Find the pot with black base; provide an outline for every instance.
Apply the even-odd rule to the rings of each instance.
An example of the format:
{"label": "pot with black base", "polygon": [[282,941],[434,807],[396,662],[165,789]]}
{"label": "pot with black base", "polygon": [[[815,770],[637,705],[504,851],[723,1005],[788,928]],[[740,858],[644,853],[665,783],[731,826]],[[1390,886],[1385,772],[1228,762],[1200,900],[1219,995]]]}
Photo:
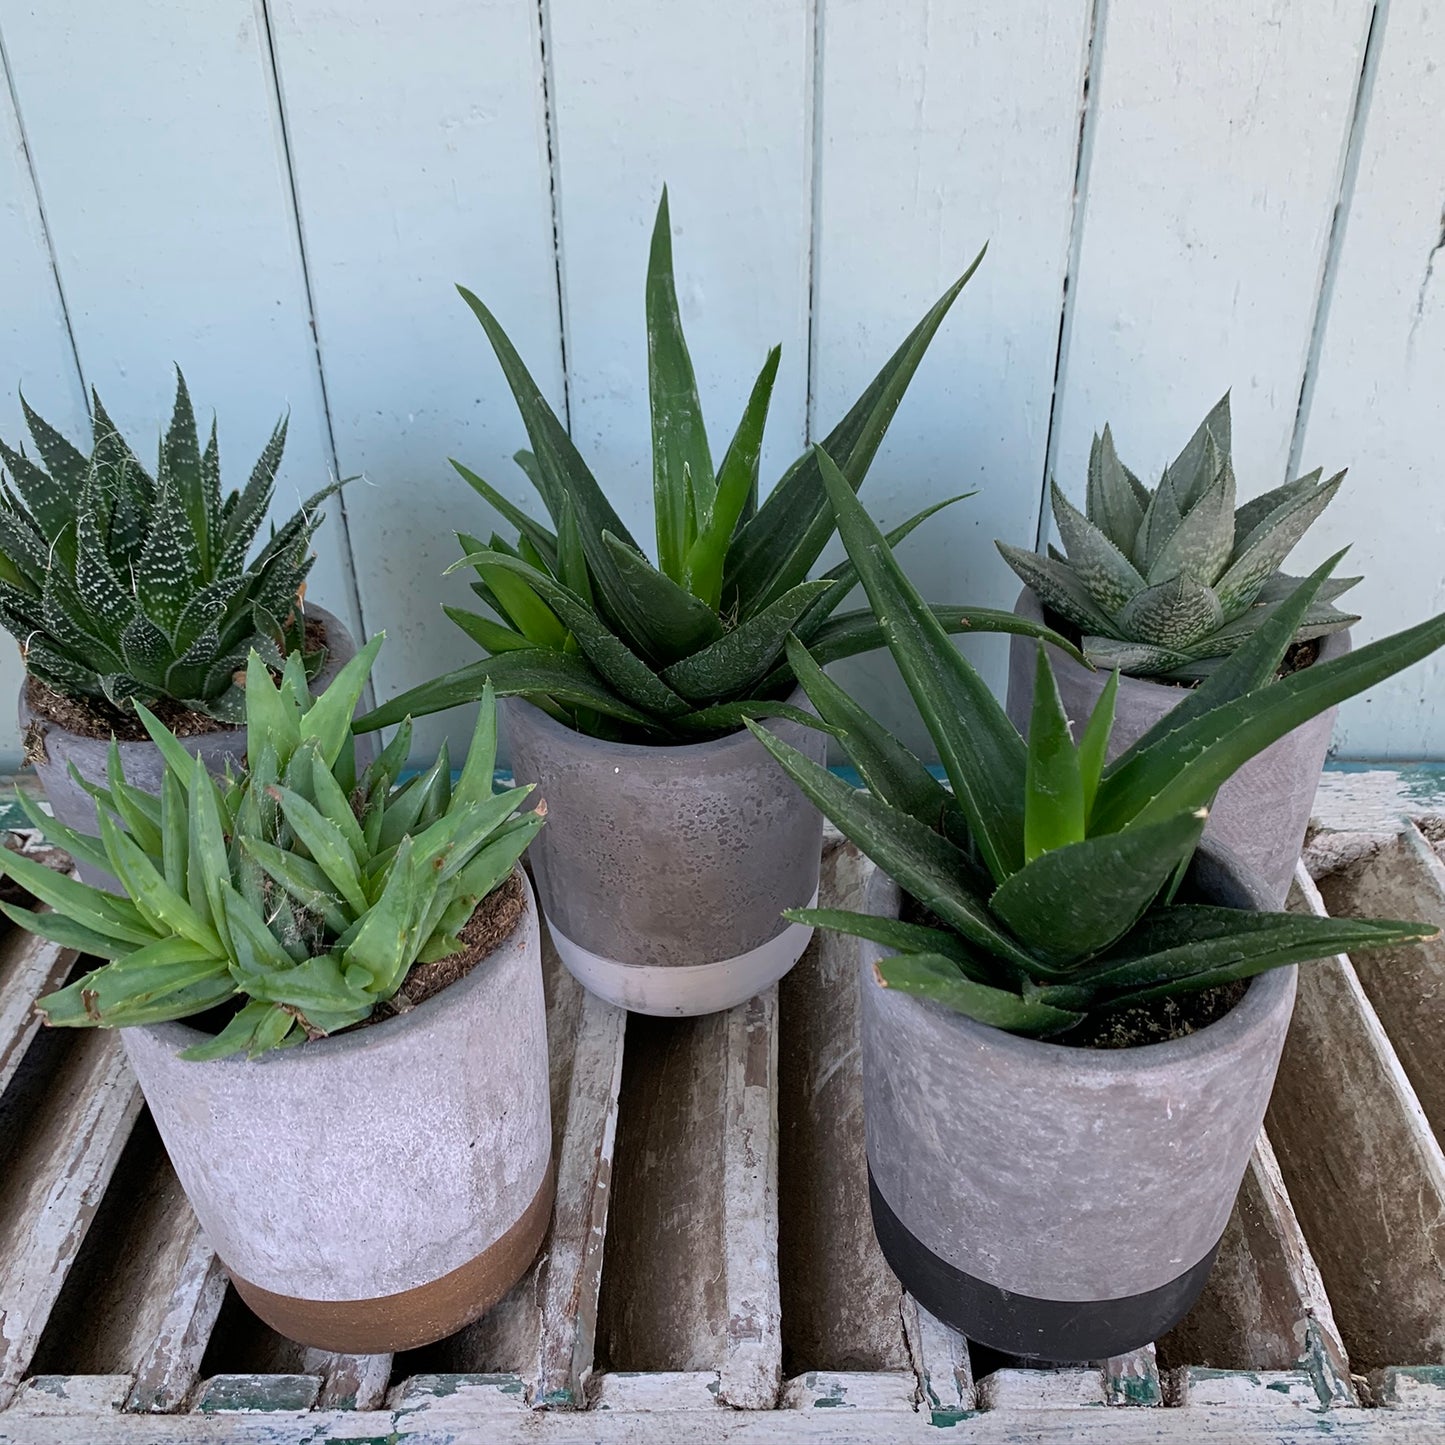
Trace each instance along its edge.
{"label": "pot with black base", "polygon": [[[530,854],[545,917],[560,957],[585,988],[636,1013],[686,1017],[729,1008],[754,996],[784,975],[801,956],[814,930],[783,919],[783,910],[817,902],[822,816],[747,731],[692,745],[649,747],[598,740],[564,726],[519,697],[501,703],[516,775],[536,779],[549,821]],[[823,762],[828,735],[799,723],[777,718],[769,726],[808,756]]]}
{"label": "pot with black base", "polygon": [[[1129,1048],[1078,1047],[1005,1033],[931,1001],[880,985],[876,966],[888,951],[865,939],[860,944],[861,1035],[870,1201],[877,1239],[892,1270],[927,1310],[970,1339],[1018,1356],[1059,1361],[1102,1359],[1154,1341],[1184,1317],[1204,1287],[1268,1103],[1294,1003],[1296,968],[1280,968],[1254,979],[1224,1016],[1185,1036]],[[1268,908],[1268,898],[1246,871],[1206,844],[1194,861],[1199,900],[1235,908]],[[880,870],[870,880],[866,908],[880,917],[897,918],[901,895],[897,884]]]}

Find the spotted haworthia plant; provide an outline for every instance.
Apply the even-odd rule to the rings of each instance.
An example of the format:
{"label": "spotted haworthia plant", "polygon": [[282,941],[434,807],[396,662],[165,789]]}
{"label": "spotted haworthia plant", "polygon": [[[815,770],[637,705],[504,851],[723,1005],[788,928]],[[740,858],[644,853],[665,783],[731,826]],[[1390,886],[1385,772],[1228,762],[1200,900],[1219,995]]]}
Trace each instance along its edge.
{"label": "spotted haworthia plant", "polygon": [[[95,395],[90,454],[77,449],[21,400],[38,460],[0,442],[5,474],[0,490],[0,623],[19,640],[27,673],[66,696],[117,706],[170,701],[228,722],[240,722],[245,706],[238,679],[253,649],[278,671],[288,654],[305,646],[299,594],[311,565],[310,543],[334,484],[316,492],[247,560],[270,505],[286,434],[285,419],[277,425],[244,489],[222,496],[216,427],[203,448],[186,385],[178,370],[176,401],[154,478],[143,468]],[[325,658],[319,649],[305,658],[307,676],[314,676]]]}
{"label": "spotted haworthia plant", "polygon": [[[1084,654],[1097,666],[1139,675],[1191,680],[1206,674],[1241,645],[1300,583],[1279,570],[1284,559],[1336,494],[1345,473],[1322,482],[1320,469],[1236,507],[1236,482],[1232,465],[1230,404],[1227,393],[1201,424],[1152,492],[1119,460],[1109,426],[1092,440],[1085,513],[1073,506],[1055,483],[1052,488],[1053,514],[1063,550],[1044,556],[999,542],[1002,555],[1048,609],[1081,629]],[[1331,605],[1358,577],[1326,581],[1295,632],[1294,642],[1310,640],[1342,629],[1359,619]]]}

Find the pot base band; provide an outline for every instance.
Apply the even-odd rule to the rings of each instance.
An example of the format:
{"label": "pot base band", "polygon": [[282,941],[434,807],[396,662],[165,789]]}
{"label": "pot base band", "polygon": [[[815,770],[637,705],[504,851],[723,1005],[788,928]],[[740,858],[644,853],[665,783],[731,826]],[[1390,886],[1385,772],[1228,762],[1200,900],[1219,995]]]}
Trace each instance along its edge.
{"label": "pot base band", "polygon": [[[787,973],[803,954],[813,934],[812,927],[792,922],[773,938],[741,955],[697,965],[653,965],[629,963],[598,955],[567,938],[548,917],[547,922],[556,951],[569,971],[590,992],[629,1011],[661,1017],[691,1017],[725,1010],[756,996]],[[819,896],[816,889],[805,907],[816,907]]]}
{"label": "pot base band", "polygon": [[875,1234],[887,1262],[907,1290],[931,1314],[967,1338],[1007,1354],[1058,1363],[1096,1361],[1127,1352],[1157,1339],[1185,1316],[1204,1287],[1219,1248],[1218,1241],[1198,1263],[1161,1287],[1134,1296],[1098,1301],[1060,1301],[1007,1292],[966,1273],[932,1251],[907,1229],[880,1191],[869,1168],[869,1195]]}
{"label": "pot base band", "polygon": [[411,1349],[442,1339],[482,1316],[522,1277],[536,1256],[550,1221],[554,1189],[554,1166],[549,1160],[541,1185],[521,1216],[495,1243],[468,1262],[429,1283],[386,1296],[350,1301],[325,1301],[296,1298],[271,1292],[232,1274],[231,1279],[242,1299],[264,1322],[288,1338],[317,1349],[346,1354],[379,1354]]}

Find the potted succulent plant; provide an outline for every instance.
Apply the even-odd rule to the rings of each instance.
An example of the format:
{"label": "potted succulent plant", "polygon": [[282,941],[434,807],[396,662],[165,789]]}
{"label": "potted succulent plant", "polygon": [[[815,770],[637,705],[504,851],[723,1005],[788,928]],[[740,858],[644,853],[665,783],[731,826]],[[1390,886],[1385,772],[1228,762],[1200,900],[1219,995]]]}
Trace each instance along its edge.
{"label": "potted succulent plant", "polygon": [[970,1338],[1019,1355],[1058,1360],[1105,1358],[1153,1340],[1184,1315],[1204,1284],[1267,1104],[1293,1004],[1296,964],[1338,952],[1431,937],[1432,925],[1275,914],[1250,870],[1219,845],[1199,845],[1211,796],[1241,763],[1306,718],[1423,657],[1445,642],[1445,616],[1271,684],[1269,680],[1323,584],[1328,565],[1299,586],[1228,660],[1111,765],[1104,762],[1118,688],[1116,672],[1074,738],[1042,643],[1037,645],[1035,699],[1028,744],[915,594],[835,467],[822,463],[846,543],[947,772],[948,789],[792,644],[795,668],[822,720],[842,742],[870,791],[860,792],[755,723],[754,733],[821,809],[877,864],[864,913],[803,909],[793,919],[858,935],[867,1156],[875,1231],[890,1265],[923,1306]]}
{"label": "potted succulent plant", "polygon": [[[1074,507],[1055,484],[1052,491],[1053,516],[1064,551],[1040,555],[999,542],[999,549],[1026,586],[1016,609],[1023,616],[1075,629],[1092,670],[1057,652],[1051,660],[1068,717],[1081,718],[1095,705],[1111,669],[1121,671],[1111,757],[1135,742],[1248,639],[1300,582],[1278,568],[1336,493],[1345,473],[1323,481],[1319,470],[1237,507],[1228,394],[1213,408],[1151,493],[1119,459],[1109,427],[1092,442],[1085,513]],[[1222,789],[1207,826],[1207,836],[1227,845],[1258,873],[1277,905],[1287,894],[1331,737],[1335,709],[1324,709],[1246,764]],[[1326,581],[1300,622],[1281,668],[1288,671],[1344,656],[1350,649],[1349,625],[1359,619],[1331,605],[1358,577]],[[1017,727],[1026,728],[1032,707],[1034,651],[1012,646],[1007,711]]]}
{"label": "potted succulent plant", "polygon": [[543,822],[540,812],[516,813],[529,787],[494,795],[495,706],[485,695],[471,749],[455,784],[445,759],[399,786],[410,725],[358,776],[349,723],[381,638],[375,638],[313,702],[298,653],[288,656],[279,685],[254,651],[245,676],[248,773],[214,778],[142,704],[139,714],[165,761],[158,798],[117,779],[96,812],[100,841],[58,825],[49,836],[123,882],[117,897],[5,852],[0,868],[55,911],[2,906],[18,925],[110,961],[38,1002],[48,1024],[117,1028],[187,1197],[243,1300],[277,1331],[320,1349],[369,1353],[408,1348],[443,1337],[485,1312],[529,1267],[550,1218],[552,1179],[548,1054],[536,908],[518,858]]}
{"label": "potted succulent plant", "polygon": [[[445,610],[490,656],[403,694],[358,723],[363,730],[471,700],[488,679],[502,697],[513,768],[539,782],[551,823],[531,856],[544,912],[563,961],[585,986],[614,1003],[649,1014],[699,1014],[741,1003],[784,974],[802,953],[812,930],[782,921],[781,910],[813,901],[817,887],[822,820],[742,727],[745,716],[771,716],[783,735],[821,761],[826,738],[811,728],[783,650],[790,631],[828,660],[881,645],[871,614],[837,610],[857,579],[848,562],[810,581],[810,573],[834,528],[812,453],[799,458],[758,506],[758,457],[780,351],[770,352],[721,461],[714,466],[675,295],[667,198],[664,192],[652,238],[646,296],[657,550],[655,567],[626,529],[490,311],[467,290],[461,293],[483,326],[520,409],[533,450],[517,454],[553,521],[544,527],[459,462],[452,465],[520,533],[514,543],[459,534],[476,591],[496,617],[451,607]],[[972,266],[923,318],[827,440],[851,486],[858,488],[931,338],[970,275]],[[951,630],[1040,630],[1006,613],[942,606],[935,613]],[[938,503],[890,533],[896,543],[945,503]]]}
{"label": "potted succulent plant", "polygon": [[[286,434],[285,420],[278,424],[244,488],[222,497],[215,425],[203,450],[187,388],[178,371],[176,401],[154,478],[141,466],[97,397],[93,397],[93,445],[86,456],[27,406],[23,409],[39,461],[0,443],[6,476],[0,488],[0,622],[19,642],[27,676],[18,705],[27,758],[34,764],[58,820],[85,833],[95,824],[87,785],[104,785],[111,738],[130,783],[155,793],[160,788],[161,759],[137,716],[136,702],[154,709],[186,748],[216,770],[243,752],[243,692],[238,680],[253,649],[278,670],[288,653],[300,652],[308,675],[321,687],[356,651],[339,619],[302,601],[312,537],[333,484],[315,493],[246,561],[270,504]],[[81,861],[82,879],[114,888],[114,880]]]}

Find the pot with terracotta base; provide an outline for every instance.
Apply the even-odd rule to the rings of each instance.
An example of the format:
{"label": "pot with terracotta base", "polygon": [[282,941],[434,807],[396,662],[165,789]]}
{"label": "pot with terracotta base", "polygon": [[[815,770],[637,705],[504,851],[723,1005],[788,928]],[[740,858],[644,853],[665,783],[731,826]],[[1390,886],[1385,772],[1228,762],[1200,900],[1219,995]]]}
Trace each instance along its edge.
{"label": "pot with terracotta base", "polygon": [[[42,712],[32,702],[29,678],[20,691],[19,723],[27,760],[33,764],[56,819],[86,836],[96,836],[95,801],[69,774],[70,764],[90,783],[106,786],[110,734],[80,734]],[[220,775],[228,761],[238,766],[246,756],[245,727],[222,725],[178,737],[183,748],[204,759],[208,770]],[[158,794],[164,769],[159,751],[134,718],[136,735],[118,741],[125,780],[142,791]],[[311,684],[313,694],[322,691],[356,652],[356,644],[341,619],[314,605],[307,608],[307,618],[319,621],[325,631],[328,651],[323,667]],[[80,861],[76,869],[82,882],[117,893],[121,891],[113,876]],[[368,738],[357,738],[358,760],[364,762],[374,755],[374,743]],[[167,716],[162,719],[175,730],[178,722]]]}
{"label": "pot with terracotta base", "polygon": [[[693,1016],[726,1009],[755,996],[784,975],[803,953],[813,930],[782,919],[782,909],[814,905],[817,900],[822,817],[747,730],[692,745],[651,747],[597,740],[566,727],[519,697],[502,700],[514,775],[536,780],[549,819],[528,853],[552,938],[568,970],[592,993],[632,1011],[661,1016]],[[772,718],[765,725],[818,762],[825,758],[826,734],[798,723]],[[808,706],[800,690],[790,701]]]}
{"label": "pot with terracotta base", "polygon": [[[1266,1110],[1292,1010],[1297,969],[1282,968],[1257,976],[1230,1010],[1192,1034],[1134,1047],[1102,1050],[1031,1039],[996,1030],[929,1001],[880,985],[873,967],[888,951],[860,941],[861,1030],[867,1160],[874,1229],[890,1267],[922,1306],[966,1337],[1010,1354],[1050,1361],[1089,1361],[1113,1356],[1152,1342],[1184,1317],[1204,1287]],[[1191,874],[1202,900],[1239,908],[1267,907],[1263,887],[1223,851],[1204,845]],[[865,908],[876,916],[898,916],[899,887],[880,870],[871,877]]]}
{"label": "pot with terracotta base", "polygon": [[447,1336],[484,1314],[521,1278],[537,1254],[550,1219],[553,1193],[548,1055],[537,911],[521,868],[480,907],[503,908],[490,932],[507,930],[465,974],[405,1013],[252,1060],[184,1061],[176,1055],[206,1037],[184,1023],[127,1028],[120,1035],[178,1176],[209,1240],[250,1308],[278,1332],[311,1347],[345,1353],[383,1353],[413,1348]]}
{"label": "pot with terracotta base", "polygon": [[[1305,722],[1246,763],[1221,787],[1210,813],[1204,836],[1233,851],[1267,888],[1270,907],[1283,907],[1300,853],[1338,709],[1330,708]],[[1184,699],[1187,688],[1144,678],[1121,676],[1108,755],[1113,760]],[[1065,711],[1077,728],[1088,718],[1110,674],[1090,670],[1052,646],[1049,655]],[[1012,637],[1006,712],[1017,728],[1026,735],[1032,710],[1037,644],[1031,639]],[[1318,663],[1347,655],[1352,647],[1348,629],[1319,639]],[[1037,623],[1045,619],[1037,595],[1025,588],[1014,612]]]}

